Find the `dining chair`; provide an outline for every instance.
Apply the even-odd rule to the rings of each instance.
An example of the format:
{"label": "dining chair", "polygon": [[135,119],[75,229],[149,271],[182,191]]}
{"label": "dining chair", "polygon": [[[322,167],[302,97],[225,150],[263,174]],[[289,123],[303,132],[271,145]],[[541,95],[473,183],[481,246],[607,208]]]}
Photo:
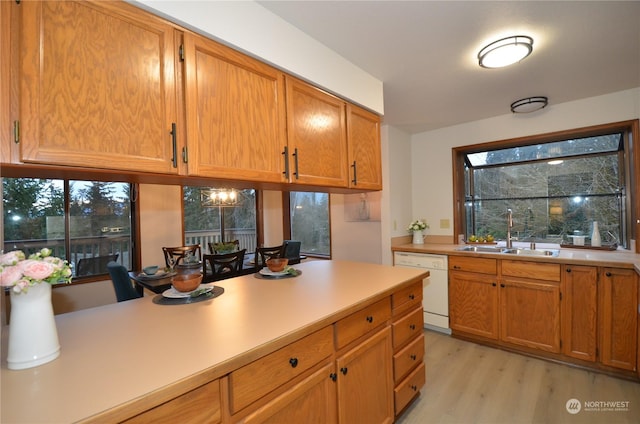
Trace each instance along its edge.
{"label": "dining chair", "polygon": [[165,258],[165,262],[167,267],[172,267],[171,259],[175,260],[174,266],[179,265],[182,260],[189,254],[195,256],[200,262],[201,258],[201,247],[198,243],[194,245],[191,245],[175,247],[164,247],[162,248]]}
{"label": "dining chair", "polygon": [[107,269],[111,278],[114,287],[117,300],[119,302],[135,299],[142,296],[136,291],[131,282],[126,268],[115,261],[112,261],[107,264]]}
{"label": "dining chair", "polygon": [[255,262],[256,268],[264,267],[267,259],[273,258],[277,258],[281,257],[283,245],[277,245],[279,246],[265,247],[260,247],[256,248],[255,258]]}
{"label": "dining chair", "polygon": [[96,256],[89,258],[83,258],[78,260],[76,267],[75,273],[76,277],[94,275],[99,275],[107,273],[107,266],[109,262],[114,261],[118,261],[119,253],[100,256]]}
{"label": "dining chair", "polygon": [[281,255],[281,257],[287,258],[289,260],[288,263],[290,265],[297,264],[301,262],[300,252],[301,248],[301,241],[289,240],[284,240]]}
{"label": "dining chair", "polygon": [[242,275],[243,264],[246,251],[246,248],[235,252],[223,254],[207,254],[203,255],[203,283],[217,281],[235,276]]}
{"label": "dining chair", "polygon": [[208,243],[209,250],[211,254],[229,253],[229,250],[234,251],[239,250],[239,240],[238,239],[228,242]]}

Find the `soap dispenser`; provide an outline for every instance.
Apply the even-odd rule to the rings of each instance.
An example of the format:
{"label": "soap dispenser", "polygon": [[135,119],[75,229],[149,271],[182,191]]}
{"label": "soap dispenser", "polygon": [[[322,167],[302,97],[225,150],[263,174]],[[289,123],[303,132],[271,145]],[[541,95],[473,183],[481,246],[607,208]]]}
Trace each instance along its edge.
{"label": "soap dispenser", "polygon": [[601,239],[599,230],[598,223],[597,221],[594,221],[592,227],[591,242],[591,246],[594,247],[600,247],[601,245]]}

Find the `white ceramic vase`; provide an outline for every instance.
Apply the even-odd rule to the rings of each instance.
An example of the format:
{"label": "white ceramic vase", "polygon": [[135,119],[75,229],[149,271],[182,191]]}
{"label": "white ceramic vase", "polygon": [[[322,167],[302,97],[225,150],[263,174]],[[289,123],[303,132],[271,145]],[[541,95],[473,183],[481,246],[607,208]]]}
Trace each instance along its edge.
{"label": "white ceramic vase", "polygon": [[413,239],[412,243],[415,244],[424,244],[424,240],[423,231],[421,230],[414,230],[413,233]]}
{"label": "white ceramic vase", "polygon": [[7,360],[9,369],[17,370],[35,367],[51,361],[58,357],[60,353],[60,348],[51,300],[51,285],[47,283],[40,283],[29,287],[28,292],[24,293],[16,293],[11,290],[11,309],[9,327],[8,351]]}
{"label": "white ceramic vase", "polygon": [[601,245],[601,238],[599,230],[598,222],[594,220],[593,225],[591,239],[591,246],[594,247],[600,247]]}

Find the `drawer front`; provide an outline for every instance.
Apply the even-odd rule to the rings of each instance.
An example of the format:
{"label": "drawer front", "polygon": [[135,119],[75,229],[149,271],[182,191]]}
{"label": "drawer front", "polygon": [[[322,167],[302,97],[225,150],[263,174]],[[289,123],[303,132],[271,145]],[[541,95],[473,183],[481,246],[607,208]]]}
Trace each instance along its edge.
{"label": "drawer front", "polygon": [[418,365],[423,362],[425,351],[424,338],[424,334],[421,335],[394,355],[393,363],[394,365],[394,381],[396,385],[403,379],[404,379],[409,372]]}
{"label": "drawer front", "polygon": [[422,280],[411,285],[392,294],[392,304],[393,314],[397,315],[404,311],[411,309],[414,306],[422,303],[423,289],[423,285]]}
{"label": "drawer front", "polygon": [[336,348],[339,349],[376,328],[391,318],[391,310],[389,297],[380,301],[350,315],[347,317],[335,323],[336,335]]}
{"label": "drawer front", "polygon": [[236,413],[253,402],[332,355],[333,351],[333,328],[329,326],[257,360],[235,371],[230,374],[230,393],[232,413]]}
{"label": "drawer front", "polygon": [[524,278],[548,281],[560,282],[560,271],[561,265],[559,264],[531,262],[512,260],[501,260],[501,271],[503,276],[519,277]]}
{"label": "drawer front", "polygon": [[490,258],[463,257],[459,256],[450,256],[448,262],[449,266],[449,270],[458,271],[464,271],[487,274],[491,274],[495,275],[497,272],[497,260]]}
{"label": "drawer front", "polygon": [[392,326],[393,330],[393,344],[394,350],[402,346],[412,339],[423,333],[424,320],[422,307],[420,306],[407,315],[393,322]]}
{"label": "drawer front", "polygon": [[400,413],[417,394],[426,383],[426,373],[425,364],[421,363],[419,367],[417,368],[404,380],[394,389],[395,409],[396,416]]}

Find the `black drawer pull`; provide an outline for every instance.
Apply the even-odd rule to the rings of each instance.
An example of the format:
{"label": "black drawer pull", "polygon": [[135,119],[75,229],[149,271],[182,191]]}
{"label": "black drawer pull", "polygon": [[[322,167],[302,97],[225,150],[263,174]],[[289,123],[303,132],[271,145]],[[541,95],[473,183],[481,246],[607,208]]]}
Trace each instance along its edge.
{"label": "black drawer pull", "polygon": [[291,358],[289,361],[289,362],[292,367],[293,368],[297,367],[298,363],[298,359],[296,358]]}
{"label": "black drawer pull", "polygon": [[342,375],[346,375],[348,371],[347,367],[342,367],[341,369],[340,367],[340,372],[341,372],[344,374]]}
{"label": "black drawer pull", "polygon": [[330,376],[329,376],[331,380],[335,382],[337,379],[337,374],[335,373],[330,373]]}
{"label": "black drawer pull", "polygon": [[412,354],[411,353],[410,358],[415,361],[417,358],[418,357],[414,354]]}
{"label": "black drawer pull", "polygon": [[415,295],[414,294],[410,294],[409,297],[410,300],[414,300],[415,299]]}
{"label": "black drawer pull", "polygon": [[571,273],[571,268],[567,268],[566,271],[567,273]]}
{"label": "black drawer pull", "polygon": [[611,277],[612,276],[611,272],[607,272],[604,274],[608,277]]}
{"label": "black drawer pull", "polygon": [[416,329],[416,325],[414,324],[410,324],[409,327],[411,330],[415,330]]}
{"label": "black drawer pull", "polygon": [[418,389],[416,385],[411,385],[410,387],[413,391],[417,391],[417,389]]}
{"label": "black drawer pull", "polygon": [[373,321],[373,316],[367,316],[366,319],[367,322],[372,323]]}

